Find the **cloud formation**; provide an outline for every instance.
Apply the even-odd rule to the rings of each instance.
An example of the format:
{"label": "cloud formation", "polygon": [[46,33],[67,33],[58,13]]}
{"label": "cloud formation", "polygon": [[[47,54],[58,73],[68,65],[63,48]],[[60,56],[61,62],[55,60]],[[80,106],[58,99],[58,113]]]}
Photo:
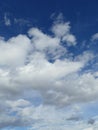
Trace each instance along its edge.
{"label": "cloud formation", "polygon": [[[15,37],[12,37],[7,41],[1,37],[0,42],[0,103],[1,109],[0,113],[2,113],[0,119],[0,126],[1,128],[9,126],[15,127],[18,126],[29,126],[33,123],[36,129],[36,124],[40,122],[42,126],[51,124],[54,125],[60,123],[61,130],[65,130],[66,127],[64,125],[65,119],[74,120],[78,120],[80,119],[76,116],[72,118],[71,117],[65,118],[63,114],[54,108],[60,108],[77,103],[89,102],[94,101],[98,99],[98,80],[95,75],[97,73],[90,71],[83,71],[94,57],[93,53],[86,51],[81,54],[76,56],[69,51],[68,48],[69,47],[77,45],[76,38],[70,31],[70,22],[58,21],[53,24],[51,30],[54,35],[49,35],[45,33],[41,30],[33,27],[29,30],[27,35],[21,34]],[[33,96],[34,92],[32,91],[36,91],[35,96],[36,101],[35,102]],[[36,102],[40,103],[36,106]],[[52,112],[52,116],[48,114]],[[63,121],[63,128],[61,127],[62,123]],[[60,119],[56,119],[59,117],[60,114]],[[41,127],[37,129],[41,130]],[[66,47],[63,45],[66,44]],[[55,123],[53,122],[55,119]],[[70,128],[66,129],[70,130]],[[54,126],[53,130],[55,129]]]}

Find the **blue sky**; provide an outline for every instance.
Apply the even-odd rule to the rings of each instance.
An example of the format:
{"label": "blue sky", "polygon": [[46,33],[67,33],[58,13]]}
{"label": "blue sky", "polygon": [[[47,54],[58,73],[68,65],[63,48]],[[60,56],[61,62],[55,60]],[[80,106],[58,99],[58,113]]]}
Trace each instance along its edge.
{"label": "blue sky", "polygon": [[96,0],[91,1],[91,0],[41,0],[1,0],[0,3],[0,129],[3,130],[73,130],[97,130],[98,126],[98,1]]}
{"label": "blue sky", "polygon": [[[48,31],[48,29],[51,25],[52,21],[50,18],[50,16],[54,13],[57,15],[62,12],[64,16],[66,21],[70,21],[72,26],[72,31],[76,34],[79,39],[85,38],[85,36],[87,40],[92,34],[97,32],[97,27],[96,27],[98,23],[98,13],[97,15],[98,10],[97,6],[98,2],[97,0],[92,1],[84,0],[73,0],[75,1],[69,0],[59,0],[57,1],[53,0],[48,1],[42,0],[43,1],[35,0],[29,0],[29,2],[26,0],[20,0],[22,1],[16,0],[1,0],[0,3],[1,7],[0,8],[1,18],[1,22],[5,12],[8,16],[9,17],[12,19],[12,24],[13,22],[13,18],[23,19],[28,20],[30,20],[31,26],[37,26],[44,29],[46,31]],[[10,30],[13,34],[21,32],[24,33],[25,29],[21,27],[21,29],[20,30],[8,29],[3,32],[6,33]],[[12,28],[16,27],[15,26],[14,24]],[[0,26],[2,27],[3,30],[4,28],[4,26]],[[1,35],[3,35],[2,33]]]}

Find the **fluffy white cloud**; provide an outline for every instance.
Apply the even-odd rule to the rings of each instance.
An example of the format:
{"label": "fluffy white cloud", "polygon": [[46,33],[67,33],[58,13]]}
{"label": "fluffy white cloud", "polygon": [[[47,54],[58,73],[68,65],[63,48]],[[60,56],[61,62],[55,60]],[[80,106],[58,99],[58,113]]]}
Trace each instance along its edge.
{"label": "fluffy white cloud", "polygon": [[18,35],[17,37],[13,37],[8,40],[9,41],[5,41],[2,39],[0,39],[0,56],[1,54],[0,59],[0,65],[3,66],[7,66],[11,67],[15,66],[14,67],[18,65],[23,65],[26,61],[26,57],[27,55],[30,51],[32,47],[30,43],[30,40],[27,36],[23,35]]}
{"label": "fluffy white cloud", "polygon": [[74,45],[72,46],[76,45],[77,41],[76,43],[76,39],[74,35],[72,34],[71,34],[70,30],[71,26],[70,28],[70,23],[68,22],[64,23],[64,21],[63,23],[61,19],[61,21],[59,20],[58,22],[54,23],[54,24],[52,28],[53,29],[51,29],[55,36],[60,38],[62,42],[68,43],[66,44],[69,46],[70,46]]}
{"label": "fluffy white cloud", "polygon": [[28,33],[31,38],[32,38],[31,41],[31,42],[34,47],[35,51],[40,51],[42,53],[44,52],[47,57],[50,58],[50,55],[52,59],[56,59],[63,55],[67,52],[66,48],[63,48],[60,44],[61,39],[57,37],[53,37],[43,33],[42,31],[36,28],[31,28]]}
{"label": "fluffy white cloud", "polygon": [[52,28],[52,32],[56,35],[55,36],[59,37],[63,37],[65,35],[69,33],[70,27],[69,22],[65,23],[59,22],[58,24],[58,22],[54,24]]}
{"label": "fluffy white cloud", "polygon": [[28,35],[33,37],[32,40],[32,44],[34,44],[34,46],[37,50],[41,50],[41,51],[46,49],[49,48],[47,49],[52,48],[50,49],[54,48],[54,49],[58,47],[60,42],[60,39],[58,38],[52,38],[52,37],[45,34],[40,30],[36,28],[31,28],[28,33],[30,34]]}
{"label": "fluffy white cloud", "polygon": [[[55,129],[68,130],[73,129],[68,126],[67,127],[68,119],[72,120],[76,120],[81,119],[76,115],[67,115],[67,113],[63,114],[59,109],[56,110],[55,107],[58,108],[77,103],[89,102],[94,101],[98,99],[98,78],[96,78],[97,72],[91,72],[93,71],[86,72],[82,70],[85,69],[94,56],[91,52],[87,51],[77,56],[72,57],[67,49],[61,43],[65,41],[69,45],[76,45],[76,40],[75,36],[71,34],[70,30],[70,26],[68,22],[66,23],[60,21],[55,23],[52,27],[52,31],[55,36],[47,35],[37,28],[31,28],[28,32],[29,36],[21,34],[15,37],[13,37],[6,41],[4,38],[0,38],[0,115],[1,113],[0,120],[0,127],[2,128],[8,126],[31,126],[33,123],[33,128],[41,130],[43,126],[48,126],[47,129]],[[83,127],[79,128],[76,123],[75,130],[82,130]],[[33,97],[34,93],[33,91],[36,91],[35,98]],[[55,126],[59,123],[59,127]],[[66,56],[70,54],[70,57]],[[67,121],[65,125],[65,120]]]}
{"label": "fluffy white cloud", "polygon": [[[67,50],[60,43],[60,38],[48,36],[38,29],[37,28],[33,28],[29,30],[29,34],[30,38],[24,35],[19,35],[16,37],[11,38],[7,41],[1,39],[0,44],[1,48],[0,49],[0,54],[4,57],[0,57],[1,75],[0,81],[1,87],[1,97],[3,97],[7,94],[9,97],[15,93],[16,93],[16,96],[20,94],[21,96],[22,90],[26,92],[28,88],[31,89],[39,91],[43,98],[44,102],[44,103],[58,106],[62,106],[68,104],[72,102],[83,101],[88,101],[92,100],[96,97],[98,80],[90,73],[79,74],[79,72],[83,68],[84,68],[88,61],[92,59],[93,55],[87,52],[83,53],[83,54],[76,57],[75,59],[71,60],[71,58],[67,58],[59,59],[62,55],[61,51]],[[50,55],[46,53],[48,52],[46,51],[51,51],[51,55],[54,57],[55,50],[59,56],[59,57],[56,57],[54,61],[50,63],[49,59]],[[56,50],[58,50],[61,49],[59,52]],[[93,89],[93,93],[92,94],[92,89]],[[93,85],[93,88],[92,87],[91,85]]]}

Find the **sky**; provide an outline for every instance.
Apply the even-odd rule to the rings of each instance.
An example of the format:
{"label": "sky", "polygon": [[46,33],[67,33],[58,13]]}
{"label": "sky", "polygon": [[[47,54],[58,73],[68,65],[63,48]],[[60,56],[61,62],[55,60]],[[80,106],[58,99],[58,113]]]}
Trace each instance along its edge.
{"label": "sky", "polygon": [[0,0],[0,130],[98,130],[98,1],[96,0],[91,1],[91,0],[41,0]]}

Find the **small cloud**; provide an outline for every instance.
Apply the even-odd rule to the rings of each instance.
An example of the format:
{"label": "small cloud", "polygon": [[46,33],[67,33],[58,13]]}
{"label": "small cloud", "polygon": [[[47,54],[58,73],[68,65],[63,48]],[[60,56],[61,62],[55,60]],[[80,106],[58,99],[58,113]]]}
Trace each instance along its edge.
{"label": "small cloud", "polygon": [[53,21],[54,19],[56,23],[59,23],[60,21],[60,23],[64,21],[64,17],[62,13],[58,13],[60,14],[58,15],[55,13],[53,13],[50,17]]}
{"label": "small cloud", "polygon": [[93,41],[98,40],[98,33],[97,33],[93,35],[91,39]]}
{"label": "small cloud", "polygon": [[7,13],[5,13],[4,16],[4,23],[6,26],[10,26],[11,24],[11,20],[9,18]]}
{"label": "small cloud", "polygon": [[18,20],[18,18],[14,18],[14,24],[18,24],[20,26],[25,26],[23,25],[31,26],[31,22],[28,20],[19,18]]}
{"label": "small cloud", "polygon": [[70,22],[66,22],[64,19],[64,17],[62,13],[60,13],[56,18],[55,17],[55,14],[51,14],[53,15],[50,17],[54,18],[55,18],[54,20],[53,26],[52,26],[51,30],[56,37],[60,38],[60,40],[68,46],[75,46],[77,44],[76,37],[71,33],[70,28],[71,30]]}
{"label": "small cloud", "polygon": [[65,40],[65,43],[66,41],[68,46],[75,45],[77,44],[75,36],[72,34],[66,34],[68,35],[64,36],[62,40],[63,40],[63,43]]}

